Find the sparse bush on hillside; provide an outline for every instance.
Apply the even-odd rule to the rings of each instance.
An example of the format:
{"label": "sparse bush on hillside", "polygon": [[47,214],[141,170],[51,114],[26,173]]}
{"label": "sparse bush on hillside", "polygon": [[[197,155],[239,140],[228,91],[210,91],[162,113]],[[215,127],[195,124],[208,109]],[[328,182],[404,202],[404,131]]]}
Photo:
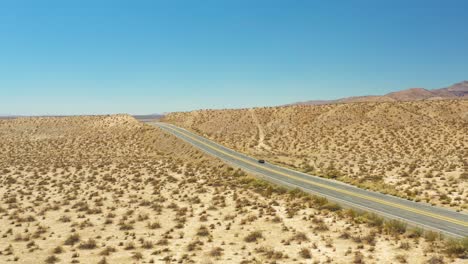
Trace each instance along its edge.
{"label": "sparse bush on hillside", "polygon": [[458,257],[463,258],[468,258],[468,238],[464,237],[466,238],[460,239],[449,239],[445,244],[446,251],[449,255]]}
{"label": "sparse bush on hillside", "polygon": [[59,262],[60,260],[59,258],[54,255],[47,257],[45,261],[45,263],[49,264],[53,264]]}
{"label": "sparse bush on hillside", "polygon": [[299,252],[299,254],[302,258],[307,259],[311,259],[312,257],[312,255],[309,249],[307,248],[302,248]]}
{"label": "sparse bush on hillside", "polygon": [[95,249],[97,246],[97,244],[95,240],[93,239],[88,239],[88,240],[79,244],[78,248],[83,249],[88,249],[86,250]]}
{"label": "sparse bush on hillside", "polygon": [[244,240],[246,242],[255,242],[259,239],[263,238],[262,232],[260,231],[254,231],[252,232],[245,237]]}
{"label": "sparse bush on hillside", "polygon": [[396,220],[390,220],[386,222],[385,221],[384,227],[385,231],[390,234],[393,235],[397,235],[405,233],[407,225],[404,223],[400,221]]}
{"label": "sparse bush on hillside", "polygon": [[214,247],[216,248],[211,249],[209,253],[210,256],[214,257],[218,257],[222,255],[223,253],[223,249],[219,247]]}
{"label": "sparse bush on hillside", "polygon": [[73,234],[71,235],[65,240],[64,245],[73,245],[79,242],[80,240],[80,236],[77,234]]}

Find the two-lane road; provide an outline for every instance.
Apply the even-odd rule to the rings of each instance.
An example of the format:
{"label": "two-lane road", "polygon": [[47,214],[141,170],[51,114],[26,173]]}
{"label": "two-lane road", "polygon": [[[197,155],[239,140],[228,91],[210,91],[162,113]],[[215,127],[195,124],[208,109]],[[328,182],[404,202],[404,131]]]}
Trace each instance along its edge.
{"label": "two-lane road", "polygon": [[432,206],[422,203],[417,203],[396,197],[362,189],[336,181],[322,178],[303,173],[267,163],[261,164],[255,159],[220,145],[212,141],[188,131],[170,124],[158,122],[148,123],[164,130],[189,143],[207,153],[235,166],[250,172],[272,182],[289,187],[296,187],[313,194],[325,197],[342,205],[376,213],[387,218],[396,219],[409,223],[411,225],[433,230],[440,232],[453,237],[464,237],[468,236],[468,215],[450,210]]}

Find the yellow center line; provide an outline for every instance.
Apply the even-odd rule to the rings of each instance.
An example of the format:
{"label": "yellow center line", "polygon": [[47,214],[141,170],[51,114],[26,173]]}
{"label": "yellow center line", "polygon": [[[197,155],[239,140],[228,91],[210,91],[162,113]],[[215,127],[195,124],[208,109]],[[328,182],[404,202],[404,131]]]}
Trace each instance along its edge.
{"label": "yellow center line", "polygon": [[324,184],[315,182],[308,180],[292,175],[266,167],[258,165],[258,164],[249,160],[244,159],[231,154],[221,149],[208,144],[194,137],[186,132],[182,130],[176,129],[169,126],[163,125],[163,127],[167,128],[180,133],[205,146],[230,157],[249,164],[255,167],[272,172],[278,174],[282,175],[288,178],[293,179],[317,186],[345,194],[361,198],[397,208],[402,209],[419,214],[442,220],[460,225],[468,228],[468,222],[466,222],[451,218],[425,211],[413,208],[403,205],[387,201],[377,198],[341,189]]}

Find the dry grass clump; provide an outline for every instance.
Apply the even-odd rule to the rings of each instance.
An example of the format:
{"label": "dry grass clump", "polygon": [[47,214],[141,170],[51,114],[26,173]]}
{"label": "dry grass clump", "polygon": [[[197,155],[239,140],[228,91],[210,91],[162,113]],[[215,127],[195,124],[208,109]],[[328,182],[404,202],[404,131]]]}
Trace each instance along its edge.
{"label": "dry grass clump", "polygon": [[[445,262],[451,260],[458,261],[461,255],[458,243],[444,245],[438,236],[429,233],[421,234],[408,230],[404,233],[398,232],[398,242],[385,222],[376,216],[345,210],[322,198],[308,195],[298,190],[288,190],[257,179],[208,156],[159,129],[141,124],[126,115],[88,117],[20,119],[0,122],[0,150],[8,155],[0,155],[0,263],[211,263],[296,263],[302,260],[323,263],[338,261],[349,263],[353,261],[355,252],[364,251],[361,261],[386,263],[380,256],[384,252],[393,263],[405,253],[408,263],[419,263],[445,254]],[[306,249],[312,258],[307,259]]]}
{"label": "dry grass clump", "polygon": [[446,253],[452,256],[453,256],[461,258],[468,258],[468,238],[465,238],[461,239],[451,239],[446,242],[445,249]]}
{"label": "dry grass clump", "polygon": [[405,233],[407,225],[404,223],[400,221],[396,220],[392,220],[385,222],[384,227],[385,231],[390,234],[393,235],[399,235]]}
{"label": "dry grass clump", "polygon": [[50,264],[56,263],[60,261],[60,259],[54,255],[52,255],[50,256],[45,259],[45,263]]}
{"label": "dry grass clump", "polygon": [[211,251],[210,249],[209,255],[213,257],[218,257],[222,256],[223,252],[223,249],[219,247],[217,247],[213,248]]}
{"label": "dry grass clump", "polygon": [[306,259],[311,259],[312,257],[312,255],[309,249],[307,248],[301,248],[301,250],[299,252],[300,257]]}
{"label": "dry grass clump", "polygon": [[108,256],[112,254],[113,253],[117,252],[117,249],[116,248],[111,246],[108,246],[102,250],[99,254],[103,256]]}
{"label": "dry grass clump", "polygon": [[64,241],[64,245],[67,245],[72,246],[76,244],[80,241],[80,236],[77,234],[72,234]]}
{"label": "dry grass clump", "polygon": [[157,229],[161,228],[161,224],[158,222],[149,222],[147,225],[148,228],[151,229]]}
{"label": "dry grass clump", "polygon": [[90,238],[90,239],[79,244],[78,248],[81,249],[85,249],[89,250],[94,249],[97,247],[97,242],[93,239]]}
{"label": "dry grass clump", "polygon": [[255,252],[260,254],[265,257],[266,260],[270,260],[275,261],[288,258],[288,256],[283,253],[284,252],[274,250],[274,249],[270,247],[263,246],[255,249]]}
{"label": "dry grass clump", "polygon": [[263,238],[262,232],[260,231],[254,231],[250,233],[244,238],[244,241],[249,243],[254,242],[255,242],[259,239]]}

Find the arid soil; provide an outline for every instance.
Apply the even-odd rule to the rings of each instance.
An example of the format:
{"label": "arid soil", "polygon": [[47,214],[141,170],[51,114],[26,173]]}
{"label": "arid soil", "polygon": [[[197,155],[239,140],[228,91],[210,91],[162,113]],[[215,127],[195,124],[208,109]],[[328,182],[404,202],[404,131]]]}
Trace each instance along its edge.
{"label": "arid soil", "polygon": [[[439,240],[436,233],[409,230],[400,222],[385,222],[379,217],[342,209],[324,199],[269,185],[239,171],[229,167],[156,128],[142,124],[127,115],[53,118],[24,118],[0,121],[0,263],[260,263],[463,263],[466,249],[461,242]],[[265,126],[267,145],[272,142],[269,126]],[[256,111],[260,125],[266,125],[265,116]],[[252,114],[238,116],[248,122]],[[249,144],[262,148],[259,142],[252,140]],[[253,131],[258,128],[252,123]]]}
{"label": "arid soil", "polygon": [[288,166],[309,173],[339,180],[359,186],[410,199],[463,210],[468,208],[468,100],[443,100],[439,101],[355,103],[312,106],[295,106],[229,110],[205,110],[170,114],[162,120],[189,129],[236,150],[279,164]]}

